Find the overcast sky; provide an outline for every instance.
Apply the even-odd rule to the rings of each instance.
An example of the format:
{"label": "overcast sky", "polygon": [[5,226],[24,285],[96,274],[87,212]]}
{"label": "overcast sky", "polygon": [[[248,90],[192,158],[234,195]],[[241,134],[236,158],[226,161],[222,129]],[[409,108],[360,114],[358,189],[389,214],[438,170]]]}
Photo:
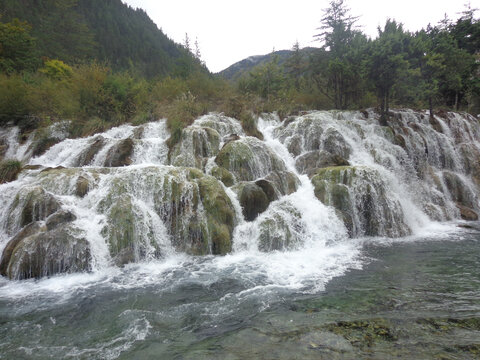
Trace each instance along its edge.
{"label": "overcast sky", "polygon": [[[122,0],[135,8],[143,8],[150,17],[165,34],[178,43],[183,43],[187,32],[192,46],[197,37],[202,58],[211,72],[217,72],[249,56],[265,54],[274,50],[289,49],[298,40],[301,47],[310,46],[320,46],[318,42],[313,41],[313,36],[317,31],[324,10],[328,5],[329,0],[243,0],[239,1],[217,0]],[[360,16],[358,23],[362,28],[363,32],[372,37],[376,37],[378,25],[382,26],[389,17],[403,23],[405,28],[411,31],[418,30],[430,24],[437,24],[446,14],[451,19],[456,20],[465,8],[465,3],[469,2],[472,8],[480,8],[480,0],[345,0],[346,4],[351,8],[351,15]],[[480,12],[476,12],[476,17],[480,16]]]}

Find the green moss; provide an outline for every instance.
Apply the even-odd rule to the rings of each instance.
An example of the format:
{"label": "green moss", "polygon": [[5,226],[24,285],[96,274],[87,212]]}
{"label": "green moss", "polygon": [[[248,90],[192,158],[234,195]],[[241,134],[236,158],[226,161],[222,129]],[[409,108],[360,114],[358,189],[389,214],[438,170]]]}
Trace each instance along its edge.
{"label": "green moss", "polygon": [[232,245],[231,241],[233,232],[235,215],[232,203],[220,184],[214,177],[209,176],[205,176],[198,180],[201,200],[207,216],[208,231],[211,237],[213,254],[225,254],[231,251]]}
{"label": "green moss", "polygon": [[234,183],[234,178],[232,174],[227,170],[223,167],[215,166],[211,171],[211,175],[218,179],[218,180],[222,181],[223,184],[228,187],[232,186]]}

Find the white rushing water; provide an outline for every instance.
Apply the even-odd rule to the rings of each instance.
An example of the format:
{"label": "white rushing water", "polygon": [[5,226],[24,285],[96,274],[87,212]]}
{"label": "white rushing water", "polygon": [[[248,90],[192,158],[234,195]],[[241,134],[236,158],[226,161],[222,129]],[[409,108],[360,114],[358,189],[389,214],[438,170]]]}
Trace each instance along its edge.
{"label": "white rushing water", "polygon": [[[216,157],[229,135],[235,134],[242,146],[252,150],[254,155],[248,164],[248,176],[239,172],[246,163],[232,164],[233,177],[247,176],[249,181],[268,179],[271,172],[289,173],[299,181],[297,189],[270,202],[267,209],[252,221],[245,221],[235,188],[221,185],[231,201],[234,211],[233,250],[227,256],[198,258],[185,255],[172,244],[192,233],[192,225],[207,227],[207,214],[201,203],[197,184],[187,169],[170,165],[166,141],[169,136],[165,119],[140,126],[124,125],[87,138],[63,140],[38,157],[28,158],[31,139],[18,146],[18,128],[3,134],[8,140],[7,156],[20,158],[42,168],[24,172],[16,182],[0,185],[0,251],[4,250],[8,243],[26,224],[20,222],[22,217],[35,216],[44,224],[49,214],[41,214],[49,209],[33,209],[34,215],[24,214],[21,205],[35,199],[32,191],[40,189],[55,199],[57,207],[76,216],[68,230],[89,242],[91,273],[63,275],[34,282],[1,280],[2,296],[16,297],[37,292],[60,293],[101,283],[128,288],[147,286],[159,282],[163,275],[188,266],[198,269],[196,274],[220,274],[226,270],[252,282],[252,288],[234,296],[240,297],[281,287],[306,292],[320,291],[330,279],[362,265],[361,249],[362,237],[374,230],[381,236],[423,235],[438,228],[436,221],[447,221],[460,218],[455,202],[461,202],[476,211],[480,208],[475,184],[472,180],[473,165],[467,162],[479,152],[479,125],[470,118],[456,114],[437,119],[441,132],[434,130],[427,117],[411,111],[400,111],[392,128],[380,127],[373,113],[341,112],[313,112],[282,123],[276,115],[265,115],[257,122],[265,141],[245,136],[238,121],[218,114],[210,114],[199,119],[185,131],[177,153],[173,149],[170,161],[198,167],[209,175],[214,172]],[[340,170],[348,208],[343,209],[351,218],[350,229],[339,211],[318,199],[315,187],[302,164],[310,165],[312,161],[302,161],[320,151],[338,154],[351,165]],[[133,238],[133,256],[136,264],[129,264],[121,269],[113,265],[116,260],[107,239],[116,236],[117,221],[127,222]],[[104,167],[115,148],[128,139],[134,146],[129,161],[118,168]],[[87,179],[89,191],[84,195],[78,196],[78,184],[82,178]],[[333,202],[336,195],[325,181],[326,197]],[[174,191],[182,191],[181,204],[175,203],[173,209]],[[123,218],[125,204],[132,209],[132,217]],[[67,168],[42,172],[43,168],[59,166]],[[265,235],[276,244],[264,245]],[[372,204],[365,208],[365,192]],[[365,217],[370,210],[374,219]]]}

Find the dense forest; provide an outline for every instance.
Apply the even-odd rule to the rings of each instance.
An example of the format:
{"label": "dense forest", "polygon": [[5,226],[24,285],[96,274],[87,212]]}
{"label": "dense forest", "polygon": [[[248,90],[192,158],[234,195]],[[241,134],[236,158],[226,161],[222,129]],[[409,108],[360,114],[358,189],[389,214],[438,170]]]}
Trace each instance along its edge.
{"label": "dense forest", "polygon": [[160,117],[167,117],[172,136],[170,143],[177,141],[182,128],[200,114],[210,111],[222,111],[241,120],[247,133],[259,136],[254,125],[254,112],[277,111],[281,116],[307,109],[354,109],[376,107],[386,124],[390,107],[403,107],[464,110],[474,113],[480,112],[480,21],[475,18],[475,10],[467,7],[457,20],[444,19],[415,33],[408,32],[395,20],[389,18],[374,40],[368,37],[357,26],[358,18],[352,15],[344,0],[332,0],[319,18],[319,28],[314,37],[319,40],[319,48],[301,49],[298,43],[281,57],[271,54],[251,68],[230,71],[229,79],[209,73],[199,57],[194,55],[187,44],[180,45],[167,38],[142,9],[133,9],[119,0],[1,0],[0,8],[0,124],[17,123],[26,131],[63,119],[72,120],[71,136],[88,135],[125,122],[140,123]]}

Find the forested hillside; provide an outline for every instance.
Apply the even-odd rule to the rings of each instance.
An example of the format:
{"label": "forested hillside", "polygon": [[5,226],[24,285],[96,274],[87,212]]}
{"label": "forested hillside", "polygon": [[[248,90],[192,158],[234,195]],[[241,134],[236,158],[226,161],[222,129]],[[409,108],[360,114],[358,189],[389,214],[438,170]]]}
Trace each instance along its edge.
{"label": "forested hillside", "polygon": [[193,55],[167,37],[153,22],[143,10],[130,8],[119,0],[3,0],[0,4],[0,12],[3,22],[8,22],[16,18],[31,25],[31,34],[36,40],[36,51],[38,56],[61,60],[71,64],[77,64],[93,59],[106,63],[115,70],[129,70],[140,75],[148,77],[171,75],[185,75],[193,69],[200,70],[201,64]]}
{"label": "forested hillside", "polygon": [[[312,34],[318,41],[321,48],[314,54],[306,55],[298,43],[294,44],[288,59],[278,56],[270,56],[268,61],[253,63],[248,58],[221,72],[228,78],[237,80],[237,87],[244,93],[253,93],[265,98],[283,98],[282,103],[302,104],[312,108],[352,109],[375,106],[386,116],[391,106],[405,106],[419,108],[442,108],[480,112],[480,83],[479,72],[480,50],[480,21],[474,17],[476,9],[467,7],[457,20],[445,18],[435,25],[426,24],[425,28],[413,33],[405,30],[402,24],[393,19],[388,19],[384,26],[379,27],[377,37],[373,39],[366,36],[358,25],[359,18],[352,15],[344,0],[332,0],[320,20],[316,35]],[[244,70],[250,65],[249,71]]]}

